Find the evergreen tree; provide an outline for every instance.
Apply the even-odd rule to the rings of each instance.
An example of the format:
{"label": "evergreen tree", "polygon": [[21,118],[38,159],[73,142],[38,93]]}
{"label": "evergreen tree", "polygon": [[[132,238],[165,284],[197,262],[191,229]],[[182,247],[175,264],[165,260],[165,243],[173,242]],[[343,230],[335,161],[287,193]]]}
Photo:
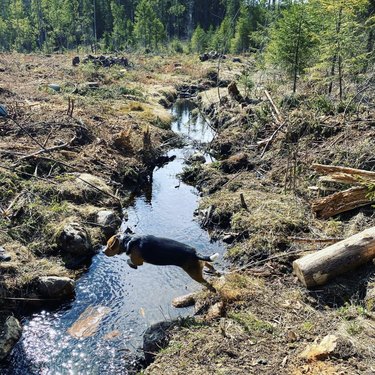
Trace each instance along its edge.
{"label": "evergreen tree", "polygon": [[118,0],[111,0],[111,9],[113,20],[113,30],[111,35],[112,37],[112,47],[116,49],[116,50],[124,46],[129,36],[128,34],[126,18],[125,17],[125,11],[124,6],[120,4]]}
{"label": "evergreen tree", "polygon": [[31,22],[27,15],[31,11],[26,9],[22,0],[15,0],[10,2],[9,9],[9,16],[8,20],[7,25],[9,29],[8,34],[9,35],[10,47],[17,51],[24,52],[28,52],[32,50],[35,46],[34,32],[35,30],[32,26]]}
{"label": "evergreen tree", "polygon": [[302,3],[295,3],[287,9],[283,11],[280,18],[271,29],[270,34],[270,42],[267,48],[267,57],[269,61],[278,65],[292,77],[293,81],[293,92],[296,92],[297,86],[297,80],[299,75],[304,73],[306,68],[310,65],[315,42],[314,37],[314,23],[306,10],[306,4]]}
{"label": "evergreen tree", "polygon": [[251,19],[249,15],[249,8],[243,4],[241,7],[241,12],[236,24],[236,29],[234,37],[231,41],[231,49],[230,47],[232,53],[238,53],[246,51],[249,47],[250,41],[250,33],[252,29]]}
{"label": "evergreen tree", "polygon": [[140,1],[136,9],[135,17],[134,32],[137,40],[140,45],[146,48],[157,48],[159,43],[163,40],[165,36],[164,27],[153,8],[153,1],[144,0],[140,0]]}
{"label": "evergreen tree", "polygon": [[337,82],[340,100],[342,100],[344,95],[344,79],[346,74],[357,74],[365,67],[366,63],[368,42],[365,37],[363,21],[359,19],[359,14],[365,11],[368,4],[368,0],[338,0],[334,2],[326,0],[311,0],[310,4],[310,14],[313,14],[320,22],[321,28],[318,35],[320,52],[319,55],[319,63],[315,66],[316,70],[326,77],[326,81],[328,85],[328,94],[332,93],[335,81]]}
{"label": "evergreen tree", "polygon": [[202,51],[203,53],[207,46],[207,36],[205,32],[201,27],[202,26],[198,25],[195,30],[192,36],[191,41],[191,48],[193,52],[201,53]]}

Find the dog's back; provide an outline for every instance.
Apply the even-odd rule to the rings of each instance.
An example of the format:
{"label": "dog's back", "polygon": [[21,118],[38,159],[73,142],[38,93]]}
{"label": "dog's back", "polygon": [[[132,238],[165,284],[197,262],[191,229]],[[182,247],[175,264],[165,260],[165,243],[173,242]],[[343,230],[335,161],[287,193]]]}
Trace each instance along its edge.
{"label": "dog's back", "polygon": [[139,251],[139,253],[145,262],[157,265],[174,265],[182,267],[190,260],[194,260],[198,259],[194,248],[190,246],[168,238],[156,237],[152,235],[145,235],[141,236],[134,236],[129,245],[130,253],[134,250]]}

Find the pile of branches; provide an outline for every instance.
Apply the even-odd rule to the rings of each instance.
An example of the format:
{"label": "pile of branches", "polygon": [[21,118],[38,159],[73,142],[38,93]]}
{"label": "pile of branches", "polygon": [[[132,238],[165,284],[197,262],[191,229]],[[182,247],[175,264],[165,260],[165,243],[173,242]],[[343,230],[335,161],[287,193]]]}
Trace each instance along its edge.
{"label": "pile of branches", "polygon": [[[96,65],[99,65],[105,67],[110,67],[114,65],[119,65],[125,67],[131,66],[130,65],[129,61],[126,57],[106,56],[105,55],[95,56],[89,54],[82,59],[82,64],[86,64],[90,62]],[[79,64],[80,60],[78,56],[73,58],[73,65],[75,66]]]}

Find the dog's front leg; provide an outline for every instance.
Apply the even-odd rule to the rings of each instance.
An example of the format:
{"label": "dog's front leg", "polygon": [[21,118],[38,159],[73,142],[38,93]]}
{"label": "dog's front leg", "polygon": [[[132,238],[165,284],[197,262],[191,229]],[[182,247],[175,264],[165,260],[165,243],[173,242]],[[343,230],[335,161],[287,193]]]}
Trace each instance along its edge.
{"label": "dog's front leg", "polygon": [[139,268],[134,264],[133,264],[130,258],[128,260],[127,258],[127,263],[131,268],[135,269]]}

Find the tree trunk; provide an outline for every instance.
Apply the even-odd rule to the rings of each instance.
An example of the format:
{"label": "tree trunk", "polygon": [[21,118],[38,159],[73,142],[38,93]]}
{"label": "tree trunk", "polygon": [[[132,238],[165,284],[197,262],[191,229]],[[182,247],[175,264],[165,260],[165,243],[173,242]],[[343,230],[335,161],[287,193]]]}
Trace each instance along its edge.
{"label": "tree trunk", "polygon": [[329,280],[336,276],[351,270],[375,258],[375,227],[372,227],[322,250],[301,258],[293,262],[293,269],[298,278],[305,286],[309,288],[325,284]]}

